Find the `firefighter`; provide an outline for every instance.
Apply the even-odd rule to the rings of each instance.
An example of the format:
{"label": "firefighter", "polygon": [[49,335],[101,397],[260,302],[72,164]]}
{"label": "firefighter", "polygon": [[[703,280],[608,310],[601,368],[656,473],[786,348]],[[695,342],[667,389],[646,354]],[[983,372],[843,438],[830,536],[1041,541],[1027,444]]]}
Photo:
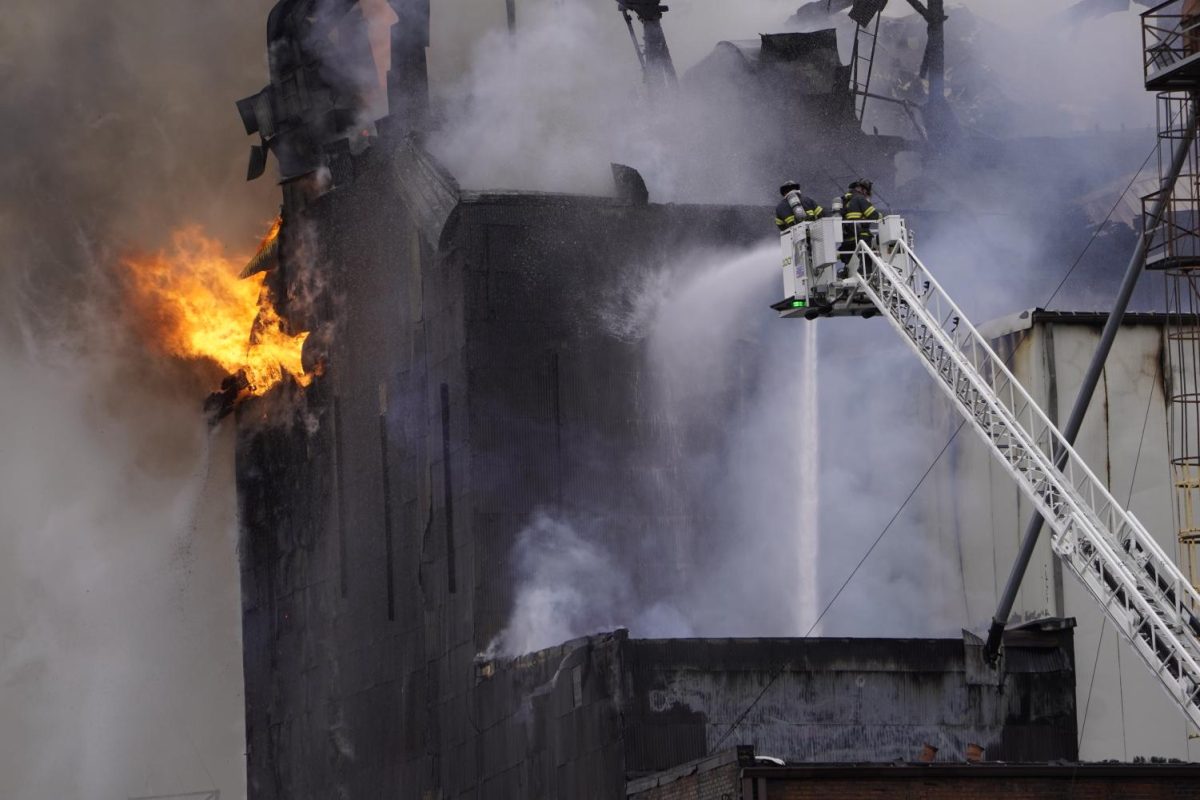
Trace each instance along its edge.
{"label": "firefighter", "polygon": [[849,203],[853,196],[855,188],[860,184],[857,180],[849,184],[847,191],[841,195],[833,198],[831,202],[830,215],[837,217],[841,217],[845,206]]}
{"label": "firefighter", "polygon": [[781,200],[776,208],[775,221],[780,231],[785,231],[802,221],[810,221],[821,218],[824,214],[824,209],[813,200],[802,193],[798,184],[794,181],[788,181],[780,187]]}
{"label": "firefighter", "polygon": [[873,186],[870,180],[860,179],[851,183],[847,192],[840,199],[843,228],[842,242],[839,247],[841,263],[845,266],[837,272],[840,279],[848,276],[847,268],[860,241],[872,242],[874,236],[870,222],[876,222],[883,217],[870,201]]}
{"label": "firefighter", "polygon": [[843,218],[846,222],[843,238],[850,241],[852,248],[856,246],[858,241],[872,242],[873,237],[872,226],[866,223],[877,222],[882,219],[882,214],[876,209],[871,200],[873,184],[870,180],[861,179],[851,184],[851,189],[844,202]]}
{"label": "firefighter", "polygon": [[860,181],[855,180],[849,184],[846,192],[842,195],[841,200],[843,207],[848,204],[854,195],[855,191],[860,186]]}

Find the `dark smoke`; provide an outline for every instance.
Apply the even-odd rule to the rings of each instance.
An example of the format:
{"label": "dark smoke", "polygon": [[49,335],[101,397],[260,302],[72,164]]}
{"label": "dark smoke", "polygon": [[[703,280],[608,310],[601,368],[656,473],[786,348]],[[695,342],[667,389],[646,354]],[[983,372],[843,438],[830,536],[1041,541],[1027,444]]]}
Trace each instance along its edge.
{"label": "dark smoke", "polygon": [[[177,367],[148,354],[129,333],[113,277],[121,253],[156,249],[179,223],[197,223],[228,243],[253,242],[278,207],[278,190],[267,180],[245,185],[246,144],[231,101],[262,88],[266,0],[55,2],[13,0],[0,24],[0,116],[3,120],[0,311],[0,469],[0,796],[22,798],[149,795],[207,786],[240,797],[242,739],[230,440],[207,438],[198,409],[205,387]],[[1041,301],[1084,241],[1055,234],[1074,196],[1125,183],[1154,138],[1110,129],[1147,118],[1142,112],[1126,114],[1129,85],[1114,92],[1114,46],[1135,65],[1138,36],[1129,14],[1104,18],[1104,40],[1012,14],[1009,36],[977,52],[1008,72],[997,78],[1016,110],[1004,135],[1059,134],[1113,121],[1083,149],[1046,140],[1040,158],[1003,154],[984,166],[967,149],[883,190],[884,203],[929,211],[920,230],[922,252],[977,321]],[[822,440],[841,444],[822,465],[822,599],[828,597],[910,487],[913,464],[927,464],[932,440],[914,388],[923,378],[885,330],[838,323],[822,339],[822,409],[831,421]],[[830,632],[911,633],[969,623],[942,593],[925,591],[942,577],[944,554],[930,552],[920,519],[909,517],[873,557],[829,620]],[[795,549],[781,528],[756,528],[745,552],[733,527],[724,548],[744,560],[700,565],[745,587],[769,572],[765,611],[744,596],[713,597],[705,631],[795,633],[792,619],[811,619],[813,609],[786,608]],[[797,3],[697,1],[673,9],[666,28],[682,69],[706,55],[718,38],[751,38],[793,12]],[[608,153],[548,159],[548,184],[603,177],[609,160],[626,155],[667,188],[681,184],[678,173],[664,168],[661,143],[642,138],[644,125]],[[451,35],[485,15],[499,24],[500,6],[447,0],[434,26],[433,74],[453,81],[471,48]],[[599,1],[596,19],[608,19],[614,48],[582,65],[601,102],[635,94],[632,58],[614,10]],[[641,597],[617,574],[620,607],[578,624],[633,623],[657,602],[705,600],[703,573],[691,597]],[[762,367],[780,370],[771,386],[790,388],[791,327],[756,332]],[[776,425],[767,417],[743,419],[740,457],[770,471]],[[1120,246],[1085,261],[1060,305],[1083,296],[1100,298]],[[581,534],[539,518],[530,533],[572,544]],[[657,285],[650,300],[632,304],[669,334]],[[786,415],[787,396],[759,394],[759,409]],[[620,562],[582,539],[579,551],[601,565]],[[813,175],[821,199],[844,188],[831,179]],[[571,89],[544,76],[558,100],[577,101]],[[560,3],[518,3],[521,19]],[[1069,70],[1058,83],[1038,79],[1064,63]],[[763,495],[763,485],[751,485],[738,508]],[[867,416],[869,425],[853,425],[846,408]],[[562,549],[567,579],[579,564]],[[540,564],[529,563],[527,576],[546,578]],[[1011,3],[1027,10],[1067,3]],[[597,74],[612,61],[617,79]],[[481,174],[513,163],[480,164]]]}
{"label": "dark smoke", "polygon": [[[626,304],[632,313],[613,333],[628,341],[640,323],[651,351],[668,349],[672,366],[708,359],[688,380],[690,397],[664,402],[660,412],[686,428],[721,431],[719,446],[680,459],[675,489],[689,507],[717,504],[721,525],[660,546],[666,563],[681,565],[679,583],[621,581],[622,591],[597,594],[589,619],[568,611],[579,635],[614,617],[638,634],[638,608],[676,608],[697,635],[803,634],[870,546],[945,442],[951,417],[918,365],[882,322],[832,321],[823,324],[817,374],[821,439],[819,519],[791,518],[803,477],[796,456],[795,402],[803,388],[798,323],[749,324],[779,290],[754,288],[765,274],[774,283],[774,255],[767,251],[760,267],[721,273],[722,253],[674,264]],[[1154,144],[1152,104],[1140,86],[1140,38],[1134,14],[1118,14],[1067,28],[1049,3],[1000,16],[985,3],[950,6],[947,95],[966,136],[935,148],[915,142],[895,159],[894,174],[875,175],[878,206],[907,215],[918,233],[918,250],[976,323],[1048,302],[1059,308],[1103,308],[1133,246],[1129,217],[1110,220],[1068,281],[1055,291],[1101,220],[1084,214],[1081,198],[1103,207],[1116,200]],[[770,109],[730,105],[713,96],[687,95],[689,63],[680,63],[685,92],[650,109],[638,89],[633,53],[603,73],[591,68],[609,48],[605,10],[598,5],[571,5],[527,21],[514,43],[502,32],[481,40],[465,78],[450,95],[448,125],[433,147],[467,186],[604,192],[610,159],[635,165],[644,173],[654,200],[762,202],[768,232],[770,195],[742,176],[714,182],[712,165],[745,164],[754,171],[777,156],[778,144],[762,123]],[[954,635],[959,627],[983,625],[980,609],[967,609],[956,554],[933,535],[932,488],[921,489],[821,624],[823,632],[864,635]],[[918,75],[925,27],[898,2],[887,20],[874,91],[923,103],[924,87]],[[674,50],[700,58],[721,38],[753,38],[754,32],[706,26],[712,3],[680,4],[664,22]],[[635,576],[640,551],[591,553],[590,524],[572,527],[561,519],[550,526],[534,521],[525,539],[562,532],[562,551]],[[741,366],[761,382],[744,390],[750,404],[737,420],[714,418],[705,394],[717,396],[734,380],[718,363],[736,348]],[[861,171],[847,151],[839,163],[792,163],[792,175],[825,202]],[[555,564],[533,569],[520,549],[526,598],[555,599]],[[802,602],[804,538],[819,537],[819,592]],[[871,111],[866,129],[913,137],[913,127],[901,116]],[[529,602],[518,608],[513,628],[528,627],[519,615],[563,623]],[[571,606],[581,606],[576,569],[563,567],[557,586],[572,585]],[[678,307],[695,316],[699,332],[671,316]],[[760,30],[786,30],[789,11]],[[670,383],[670,370],[652,369],[656,381]],[[711,293],[716,311],[694,299]],[[806,28],[828,27],[827,16]],[[1139,302],[1152,304],[1149,286]]]}
{"label": "dark smoke", "polygon": [[7,131],[2,170],[6,188],[6,281],[24,282],[34,294],[26,299],[45,314],[65,288],[72,299],[95,298],[103,277],[89,278],[91,270],[111,271],[115,254],[131,247],[154,249],[181,222],[194,222],[232,242],[253,241],[271,217],[276,194],[267,181],[248,188],[244,183],[246,141],[229,98],[262,84],[264,72],[263,20],[270,3],[207,2],[200,14],[194,5],[173,0],[148,4],[126,0],[102,4],[76,2],[44,4],[20,0],[6,11],[4,52],[9,63],[0,104]]}

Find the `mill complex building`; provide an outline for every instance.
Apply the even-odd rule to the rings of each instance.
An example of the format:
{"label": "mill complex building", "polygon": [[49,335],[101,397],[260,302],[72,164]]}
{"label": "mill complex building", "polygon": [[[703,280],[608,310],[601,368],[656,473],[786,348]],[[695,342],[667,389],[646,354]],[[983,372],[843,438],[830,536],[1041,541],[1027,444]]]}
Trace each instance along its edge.
{"label": "mill complex building", "polygon": [[[671,587],[689,581],[688,554],[730,534],[720,501],[679,468],[728,447],[719,428],[676,420],[647,394],[653,364],[645,341],[615,327],[606,309],[681,252],[744,252],[777,239],[765,204],[653,203],[637,169],[616,165],[610,197],[467,189],[429,151],[429,0],[389,0],[394,13],[387,87],[389,113],[361,143],[359,92],[330,62],[369,58],[362,14],[350,1],[335,15],[314,17],[310,0],[282,0],[268,20],[271,84],[238,104],[248,131],[261,137],[251,162],[252,178],[276,155],[284,195],[279,250],[262,261],[272,302],[296,330],[311,330],[304,356],[314,382],[240,406],[238,452],[248,784],[252,800],[316,797],[479,798],[727,798],[893,796],[1190,796],[1200,772],[1189,764],[1093,763],[1114,756],[1110,740],[1080,752],[1080,721],[1120,733],[1136,729],[1155,754],[1190,762],[1189,727],[1151,678],[1120,667],[1116,636],[1096,655],[1102,617],[1045,550],[1036,556],[996,667],[975,635],[935,639],[776,638],[641,638],[616,628],[515,657],[494,654],[517,600],[518,540],[537,513],[603,520],[607,547],[637,554],[633,584]],[[1175,193],[1155,258],[1171,270],[1176,293],[1168,313],[1131,316],[1110,362],[1102,422],[1093,411],[1080,447],[1117,492],[1131,486],[1130,452],[1141,452],[1131,505],[1165,547],[1191,561],[1195,421],[1195,322],[1188,247],[1195,199]],[[902,139],[861,133],[882,2],[843,3],[857,27],[852,65],[843,66],[831,31],[766,34],[756,43],[722,43],[694,76],[675,76],[659,4],[615,3],[628,24],[652,95],[713,76],[745,82],[747,104],[784,91],[772,120],[788,152],[816,160],[833,150],[888,183]],[[932,476],[947,488],[929,499],[930,534],[964,553],[963,589],[972,615],[989,614],[1029,510],[975,442],[963,442]],[[1051,415],[1068,405],[1102,317],[1033,310],[986,329]],[[1147,87],[1166,92],[1164,118],[1177,119],[1197,81],[1177,2],[1148,13]],[[736,417],[772,364],[753,354],[754,333],[745,335],[745,379],[709,397],[712,420]],[[954,133],[936,107],[921,125],[928,149]],[[787,164],[749,164],[767,189]],[[930,23],[932,69],[940,70],[942,25]],[[1189,133],[1165,125],[1166,150]],[[285,399],[296,420],[278,422]],[[955,492],[965,476],[978,491]],[[1132,447],[1144,420],[1150,435]]]}

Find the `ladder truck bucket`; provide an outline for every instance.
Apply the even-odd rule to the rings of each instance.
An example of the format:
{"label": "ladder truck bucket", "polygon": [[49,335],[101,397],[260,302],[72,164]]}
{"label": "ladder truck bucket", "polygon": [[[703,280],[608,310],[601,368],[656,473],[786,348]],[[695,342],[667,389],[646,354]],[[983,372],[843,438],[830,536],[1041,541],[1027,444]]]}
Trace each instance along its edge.
{"label": "ladder truck bucket", "polygon": [[[872,241],[878,240],[883,257],[906,276],[912,271],[906,249],[899,246],[900,242],[909,243],[910,235],[902,217],[892,215],[879,222],[850,222],[836,216],[800,223],[781,233],[781,241],[784,299],[772,306],[783,318],[803,318],[811,320],[821,316],[860,316],[867,318],[877,315],[878,310],[861,288],[858,278],[861,269],[871,269],[871,262],[851,247],[867,231]],[[847,240],[847,230],[854,236]]]}
{"label": "ladder truck bucket", "polygon": [[[1123,507],[1085,462],[916,256],[909,231],[900,217],[886,217],[870,237],[854,229],[855,248],[843,278],[828,279],[819,264],[785,279],[785,291],[793,294],[773,307],[783,316],[810,316],[788,312],[799,293],[822,316],[884,316],[1051,528],[1051,547],[1063,564],[1091,594],[1115,628],[1141,658],[1192,723],[1200,727],[1200,593],[1135,516]],[[800,252],[808,265],[829,254],[815,255],[823,244],[812,230],[822,221],[801,225],[790,231],[793,263]]]}
{"label": "ladder truck bucket", "polygon": [[809,223],[801,223],[783,231],[780,236],[782,263],[782,272],[785,300],[785,308],[780,311],[782,317],[802,316],[809,308],[809,268],[805,229]]}

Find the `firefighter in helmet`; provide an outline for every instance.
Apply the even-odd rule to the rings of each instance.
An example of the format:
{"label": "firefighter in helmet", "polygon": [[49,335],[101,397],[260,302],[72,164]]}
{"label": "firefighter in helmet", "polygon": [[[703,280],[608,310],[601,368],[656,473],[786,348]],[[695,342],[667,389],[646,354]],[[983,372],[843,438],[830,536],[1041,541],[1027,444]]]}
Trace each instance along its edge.
{"label": "firefighter in helmet", "polygon": [[882,215],[873,204],[871,198],[873,185],[870,180],[861,179],[850,184],[850,190],[844,200],[843,210],[844,230],[843,239],[849,243],[851,249],[857,247],[858,241],[872,242],[874,235],[873,226],[867,223],[876,223],[882,219]]}
{"label": "firefighter in helmet", "polygon": [[798,184],[794,181],[788,181],[779,188],[782,198],[776,207],[775,218],[776,225],[782,233],[800,222],[818,219],[824,215],[824,209],[813,200],[802,193]]}

